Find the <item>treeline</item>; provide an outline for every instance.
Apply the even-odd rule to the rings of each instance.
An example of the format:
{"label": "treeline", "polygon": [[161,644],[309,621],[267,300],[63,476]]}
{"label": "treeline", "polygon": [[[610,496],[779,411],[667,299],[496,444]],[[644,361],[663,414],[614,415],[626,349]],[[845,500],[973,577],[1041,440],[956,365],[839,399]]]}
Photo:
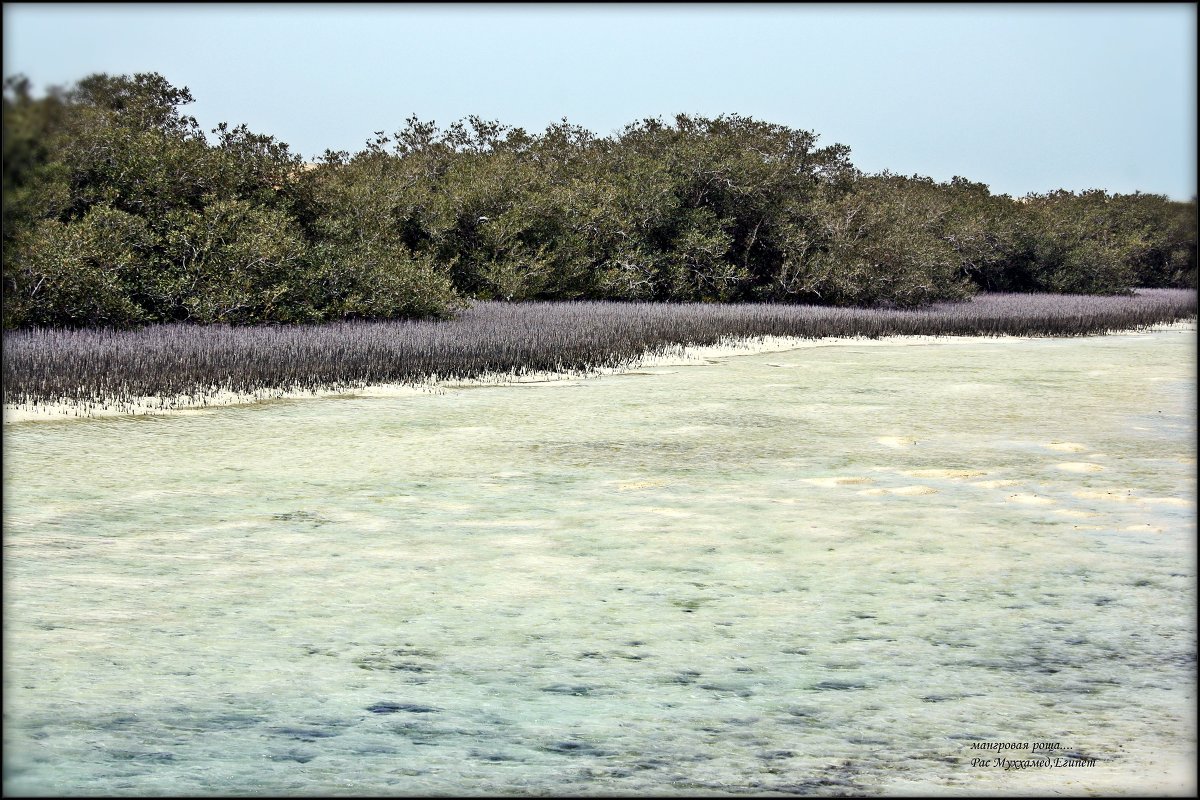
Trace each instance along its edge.
{"label": "treeline", "polygon": [[36,99],[21,76],[5,81],[3,104],[3,323],[6,328],[37,326],[133,326],[153,322],[293,322],[448,315],[471,299],[547,300],[768,301],[836,305],[908,307],[967,297],[980,290],[1112,294],[1134,287],[1196,287],[1196,200],[1180,204],[1161,195],[1057,192],[1014,200],[960,177],[943,184],[924,177],[860,173],[843,145],[818,147],[816,134],[738,116],[642,120],[605,139],[564,121],[537,135],[473,117],[443,129],[412,117],[391,137],[381,132],[357,154],[328,151],[312,165],[273,137],[222,124],[207,135],[182,109],[193,97],[155,73],[130,76],[95,75]]}

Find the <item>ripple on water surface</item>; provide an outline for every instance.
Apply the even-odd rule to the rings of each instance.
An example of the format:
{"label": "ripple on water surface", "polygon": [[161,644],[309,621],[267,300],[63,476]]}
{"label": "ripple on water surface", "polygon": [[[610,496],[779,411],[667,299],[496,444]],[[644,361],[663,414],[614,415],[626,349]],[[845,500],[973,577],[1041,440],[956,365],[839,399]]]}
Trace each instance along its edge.
{"label": "ripple on water surface", "polygon": [[[569,392],[509,386],[406,396],[284,402],[187,417],[5,426],[6,791],[121,794],[326,793],[1024,793],[1146,790],[1146,775],[1164,776],[1194,753],[1195,452],[1194,399],[1181,390],[1195,333],[1165,332],[1135,339],[956,341],[940,347],[822,347],[790,353],[786,364],[804,383],[782,383],[777,353],[652,374],[578,381]],[[1056,756],[1097,758],[1095,768],[1009,771],[971,767],[975,742],[1054,742]]]}

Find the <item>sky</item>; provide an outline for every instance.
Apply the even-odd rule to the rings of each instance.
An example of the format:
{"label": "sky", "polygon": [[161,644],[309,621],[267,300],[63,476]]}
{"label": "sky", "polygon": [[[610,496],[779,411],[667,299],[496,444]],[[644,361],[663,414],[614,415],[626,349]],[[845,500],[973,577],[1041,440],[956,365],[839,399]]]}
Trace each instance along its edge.
{"label": "sky", "polygon": [[1016,196],[1059,189],[1159,193],[1181,201],[1196,194],[1197,8],[1192,4],[963,5],[781,4],[558,5],[280,4],[3,4],[3,75],[25,74],[37,88],[71,84],[90,73],[158,72],[197,99],[184,109],[208,129],[223,121],[275,136],[312,161],[328,149],[358,152],[375,131],[395,132],[412,115],[444,125],[472,114],[535,132],[564,118],[605,137],[642,118],[735,113],[819,134],[819,145],[846,144],[857,168],[948,179],[958,175],[989,185],[994,193]]}

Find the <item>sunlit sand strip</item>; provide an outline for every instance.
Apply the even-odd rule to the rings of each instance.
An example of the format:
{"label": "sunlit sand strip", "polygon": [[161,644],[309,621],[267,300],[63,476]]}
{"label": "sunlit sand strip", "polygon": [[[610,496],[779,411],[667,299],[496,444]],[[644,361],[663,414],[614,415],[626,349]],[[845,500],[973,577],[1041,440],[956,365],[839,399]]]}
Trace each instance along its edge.
{"label": "sunlit sand strip", "polygon": [[1042,506],[1055,504],[1053,500],[1049,498],[1034,494],[1022,493],[1018,493],[1009,496],[1005,499],[1009,502],[1025,505],[1031,505]]}
{"label": "sunlit sand strip", "polygon": [[996,479],[998,480],[981,481],[973,482],[968,485],[980,488],[989,489],[1003,488],[1011,486],[1017,485],[1022,482],[1014,479]]}
{"label": "sunlit sand strip", "polygon": [[1091,473],[1104,471],[1105,467],[1099,464],[1088,462],[1061,462],[1053,466],[1066,471],[1078,473]]}
{"label": "sunlit sand strip", "polygon": [[618,482],[616,485],[617,491],[632,491],[637,490],[663,487],[668,485],[668,481],[656,479],[646,480]]}
{"label": "sunlit sand strip", "polygon": [[872,483],[873,479],[865,477],[853,476],[846,476],[844,477],[826,477],[801,479],[802,483],[829,488],[834,487],[860,485]]}
{"label": "sunlit sand strip", "polygon": [[1196,508],[1196,501],[1192,499],[1172,497],[1144,497],[1140,498],[1141,502],[1152,504],[1167,505],[1182,508]]}
{"label": "sunlit sand strip", "polygon": [[1180,497],[1169,497],[1137,496],[1128,491],[1109,491],[1084,489],[1073,492],[1074,497],[1087,500],[1100,500],[1125,504],[1145,504],[1170,506],[1178,508],[1195,508],[1196,503],[1195,499]]}
{"label": "sunlit sand strip", "polygon": [[[942,336],[916,335],[910,336],[827,338],[816,339],[784,336],[726,337],[712,345],[672,345],[617,367],[599,367],[586,370],[491,373],[468,379],[434,375],[410,384],[368,384],[310,390],[265,389],[247,393],[220,391],[170,397],[140,397],[121,403],[74,402],[70,401],[42,404],[4,404],[3,423],[127,416],[162,416],[192,413],[211,413],[212,408],[252,404],[272,400],[307,399],[338,396],[391,397],[443,392],[453,388],[521,384],[549,384],[632,372],[650,368],[707,364],[718,358],[836,346],[869,347],[919,346],[934,344],[967,344],[973,342],[1029,341],[1036,337],[1004,336]],[[889,436],[876,439],[881,445],[898,448],[912,446],[917,440],[906,436]],[[1151,327],[1148,331],[1196,331],[1195,320]],[[1142,330],[1108,334],[1144,335]]]}
{"label": "sunlit sand strip", "polygon": [[[1028,341],[1032,337],[1002,336],[941,336],[921,335],[872,338],[864,337],[841,337],[808,338],[764,335],[766,336],[744,338],[724,337],[715,345],[673,345],[656,354],[647,355],[638,361],[635,368],[681,366],[704,362],[720,357],[760,354],[828,347],[876,347],[921,346],[935,344],[962,343],[973,341]],[[781,362],[770,366],[789,368],[803,365]]]}
{"label": "sunlit sand strip", "polygon": [[1074,496],[1081,499],[1092,500],[1102,500],[1111,502],[1128,503],[1137,503],[1142,502],[1141,498],[1134,496],[1130,491],[1108,491],[1084,489],[1073,492]]}
{"label": "sunlit sand strip", "polygon": [[1184,331],[1197,331],[1197,323],[1196,319],[1178,321],[1173,323],[1157,323],[1134,330],[1114,331],[1107,335],[1135,336],[1145,336],[1155,332]]}
{"label": "sunlit sand strip", "polygon": [[858,494],[865,495],[886,495],[909,496],[919,496],[937,494],[938,490],[936,488],[923,485],[913,485],[891,488],[872,488],[859,491]]}
{"label": "sunlit sand strip", "polygon": [[658,507],[644,508],[646,512],[663,516],[683,518],[696,516],[691,512],[674,508]]}
{"label": "sunlit sand strip", "polygon": [[453,521],[448,524],[460,527],[487,528],[516,528],[545,529],[557,527],[556,523],[552,520],[528,520],[524,519],[506,520],[490,520],[470,519]]}
{"label": "sunlit sand strip", "polygon": [[987,475],[987,471],[964,469],[943,469],[935,468],[933,469],[905,470],[899,471],[904,475],[915,478],[929,478],[959,480]]}
{"label": "sunlit sand strip", "polygon": [[217,391],[196,395],[181,395],[165,397],[144,396],[121,402],[109,403],[64,401],[46,404],[5,404],[3,408],[3,423],[36,421],[60,421],[66,419],[97,418],[128,416],[159,416],[197,414],[211,414],[215,408],[254,404],[274,400],[344,396],[348,394],[379,397],[427,394],[438,389],[432,384],[413,385],[383,384],[360,387],[340,387],[312,390],[266,389],[246,393],[226,391]]}
{"label": "sunlit sand strip", "polygon": [[1048,449],[1064,452],[1084,452],[1089,449],[1087,445],[1075,442],[1053,441],[1043,446]]}
{"label": "sunlit sand strip", "polygon": [[885,436],[876,438],[876,442],[885,446],[898,449],[915,445],[918,442],[915,438],[907,436]]}

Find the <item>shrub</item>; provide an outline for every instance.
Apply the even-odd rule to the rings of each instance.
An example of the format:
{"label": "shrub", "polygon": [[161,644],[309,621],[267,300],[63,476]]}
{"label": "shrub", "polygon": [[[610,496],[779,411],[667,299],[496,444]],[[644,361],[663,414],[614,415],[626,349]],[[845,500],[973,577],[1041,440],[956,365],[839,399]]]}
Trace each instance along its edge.
{"label": "shrub", "polygon": [[534,134],[473,116],[444,128],[412,117],[391,137],[381,131],[357,154],[327,152],[314,170],[275,137],[220,123],[211,142],[184,108],[193,97],[152,72],[125,76],[94,75],[35,100],[25,79],[8,79],[4,93],[3,325],[123,326],[170,321],[253,323],[445,316],[466,299],[809,303],[914,307],[984,291],[1122,293],[1133,287],[1196,286],[1196,207],[1155,195],[1057,192],[1012,201],[962,177],[943,184],[921,176],[861,175],[843,145],[817,146],[817,134],[734,115],[641,120],[604,139],[564,120]]}
{"label": "shrub", "polygon": [[80,220],[67,222],[51,219],[40,220],[32,229],[19,231],[13,238],[8,259],[12,265],[5,300],[5,327],[37,325],[62,327],[91,326],[129,327],[154,318],[131,298],[130,287],[138,283],[154,245],[154,236],[143,219],[104,205],[92,207]]}

